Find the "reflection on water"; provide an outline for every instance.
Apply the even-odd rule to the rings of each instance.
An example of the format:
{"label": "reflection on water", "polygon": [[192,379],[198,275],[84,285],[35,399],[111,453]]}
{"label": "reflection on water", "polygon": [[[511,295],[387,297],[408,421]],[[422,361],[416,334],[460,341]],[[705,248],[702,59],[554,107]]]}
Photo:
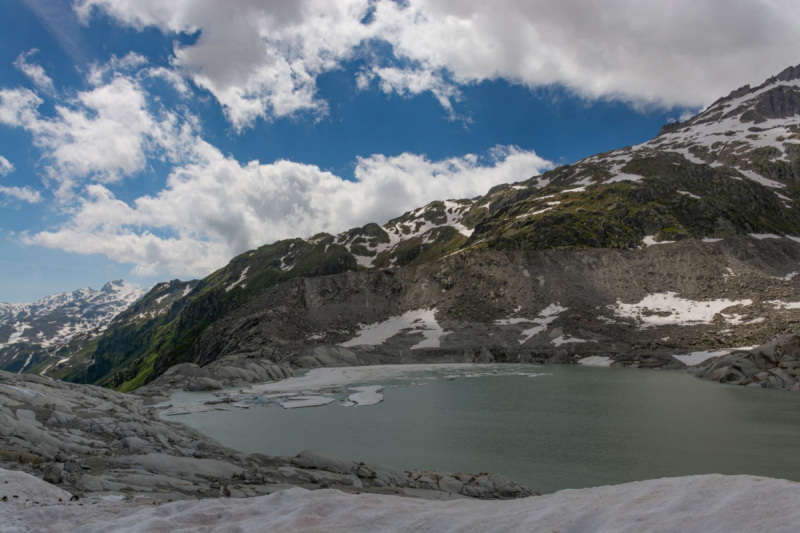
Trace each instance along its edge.
{"label": "reflection on water", "polygon": [[276,406],[245,410],[201,412],[174,418],[201,430],[223,444],[241,451],[290,456],[307,449],[324,451],[362,462],[386,463],[398,468],[499,473],[542,492],[628,482],[645,479],[709,473],[764,475],[800,481],[800,393],[720,385],[703,381],[679,372],[570,366],[547,366],[547,375],[531,378],[520,376],[485,377],[452,381],[430,380],[427,386],[384,389],[385,401],[372,407],[342,408],[338,404],[288,411]]}

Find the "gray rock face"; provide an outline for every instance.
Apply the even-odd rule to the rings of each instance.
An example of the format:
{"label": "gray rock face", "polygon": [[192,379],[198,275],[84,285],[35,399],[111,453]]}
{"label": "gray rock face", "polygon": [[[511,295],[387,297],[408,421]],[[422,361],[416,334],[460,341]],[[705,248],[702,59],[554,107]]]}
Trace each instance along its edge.
{"label": "gray rock face", "polygon": [[748,351],[738,351],[707,361],[692,371],[698,377],[730,384],[800,391],[800,331],[781,336],[765,344]]}
{"label": "gray rock face", "polygon": [[[718,242],[683,241],[633,250],[556,250],[458,255],[422,267],[376,272],[360,272],[284,282],[208,327],[190,352],[191,363],[173,367],[141,392],[185,389],[191,381],[204,376],[227,386],[281,379],[300,369],[333,366],[438,362],[513,362],[570,363],[587,356],[611,357],[617,365],[664,368],[684,368],[672,355],[748,345],[784,332],[800,317],[800,310],[780,307],[769,302],[800,302],[800,277],[785,279],[800,264],[800,245],[789,239],[758,239],[737,235]],[[660,292],[705,305],[708,300],[752,301],[708,317],[708,321],[689,324],[666,320],[643,328],[643,320],[662,311],[643,308],[639,317],[623,317],[614,313],[619,304],[632,305]],[[352,343],[362,326],[380,323],[418,309],[435,309],[435,320],[444,333],[437,342],[421,346],[427,330],[410,326],[373,345]],[[539,314],[555,303],[566,309],[544,320]]]}
{"label": "gray rock face", "polygon": [[[330,488],[353,492],[372,492],[441,499],[452,497],[514,498],[532,495],[528,488],[507,481],[486,483],[484,479],[501,479],[485,475],[401,472],[389,466],[364,464],[318,452],[306,451],[293,458],[271,457],[258,454],[244,454],[224,447],[183,424],[162,420],[154,409],[146,408],[144,398],[119,393],[98,387],[57,382],[36,376],[0,372],[0,469],[24,471],[73,493],[111,493],[169,499],[215,497],[244,497],[266,494],[294,486],[311,489]],[[182,375],[198,379],[196,364],[181,368]],[[455,479],[464,485],[460,490]]]}

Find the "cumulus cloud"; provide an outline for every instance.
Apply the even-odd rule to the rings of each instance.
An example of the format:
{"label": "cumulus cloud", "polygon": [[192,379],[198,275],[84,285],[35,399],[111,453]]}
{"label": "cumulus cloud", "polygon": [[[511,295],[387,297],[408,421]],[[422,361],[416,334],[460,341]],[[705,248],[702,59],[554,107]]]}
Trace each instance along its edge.
{"label": "cumulus cloud", "polygon": [[[42,199],[41,194],[37,191],[27,186],[23,187],[10,187],[0,186],[0,206],[10,200],[16,200],[31,203],[39,203]],[[0,155],[0,177],[3,177],[15,170],[14,166],[9,160]]]}
{"label": "cumulus cloud", "polygon": [[639,106],[700,107],[744,83],[756,83],[798,61],[796,52],[800,47],[800,4],[794,0],[672,0],[612,0],[588,3],[582,0],[500,0],[492,3],[484,0],[273,0],[232,0],[228,2],[139,0],[76,0],[75,10],[88,24],[94,11],[101,11],[124,24],[138,28],[154,26],[165,32],[199,34],[196,43],[175,47],[173,62],[188,79],[215,95],[236,130],[249,126],[259,117],[270,119],[299,112],[324,113],[327,106],[316,95],[316,76],[339,67],[358,56],[371,64],[358,77],[362,88],[375,78],[383,91],[404,94],[432,91],[452,117],[451,107],[458,94],[457,86],[501,78],[532,87],[560,83],[583,97],[619,99]]}
{"label": "cumulus cloud", "polygon": [[4,176],[14,171],[15,167],[9,160],[2,156],[0,156],[0,176]]}
{"label": "cumulus cloud", "polygon": [[55,91],[52,79],[47,75],[43,67],[37,64],[31,63],[27,59],[37,52],[37,49],[32,49],[26,53],[20,54],[13,65],[24,74],[42,91],[49,94],[55,93]]}
{"label": "cumulus cloud", "polygon": [[436,199],[475,197],[494,185],[526,179],[552,165],[532,152],[513,147],[497,147],[482,159],[472,154],[433,162],[423,155],[405,154],[394,157],[376,155],[358,160],[355,173],[356,181],[348,181],[315,166],[286,161],[265,164],[254,161],[244,164],[222,154],[218,149],[198,138],[195,147],[196,161],[173,169],[164,189],[157,194],[140,197],[130,205],[116,198],[108,188],[99,184],[90,186],[74,216],[60,228],[25,237],[25,242],[84,254],[101,253],[118,262],[136,264],[135,274],[150,274],[161,271],[180,276],[202,276],[227,263],[236,254],[279,239],[311,235],[321,231],[334,233],[370,222],[382,222]]}
{"label": "cumulus cloud", "polygon": [[53,116],[43,116],[38,109],[43,102],[39,96],[28,88],[0,89],[0,123],[22,128],[32,134],[34,143],[42,150],[47,163],[45,170],[50,179],[57,183],[59,195],[63,198],[69,197],[76,184],[84,180],[106,183],[114,182],[144,170],[149,157],[160,157],[174,161],[182,157],[195,125],[191,120],[182,120],[175,112],[159,109],[157,114],[152,113],[144,90],[134,78],[115,75],[109,82],[84,92],[67,101],[60,101]]}
{"label": "cumulus cloud", "polygon": [[461,100],[462,94],[458,87],[446,81],[440,72],[434,72],[430,70],[406,68],[402,69],[394,67],[374,67],[366,71],[360,72],[357,76],[357,87],[362,90],[367,89],[373,79],[378,79],[379,88],[386,94],[396,93],[401,96],[410,95],[416,95],[430,91],[446,111],[450,119],[460,118],[453,107],[453,102]]}
{"label": "cumulus cloud", "polygon": [[[41,194],[37,191],[28,186],[22,187],[10,187],[0,186],[0,198],[4,197],[7,199],[12,199],[29,203],[39,203],[42,199]],[[0,203],[5,203],[1,199]]]}

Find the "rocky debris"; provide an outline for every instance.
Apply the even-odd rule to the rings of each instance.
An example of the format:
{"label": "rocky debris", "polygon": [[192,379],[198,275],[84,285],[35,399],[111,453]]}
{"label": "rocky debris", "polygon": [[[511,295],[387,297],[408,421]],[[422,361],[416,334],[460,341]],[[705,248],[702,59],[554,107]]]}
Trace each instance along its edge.
{"label": "rocky debris", "polygon": [[[295,486],[311,489],[332,488],[350,492],[372,492],[436,499],[455,497],[502,499],[530,496],[532,491],[502,477],[488,474],[452,474],[429,472],[401,472],[389,466],[358,463],[317,452],[304,452],[293,458],[274,457],[257,454],[244,454],[224,447],[185,425],[161,419],[156,410],[145,406],[146,399],[93,386],[57,382],[36,376],[0,372],[0,468],[27,473],[69,498],[61,489],[77,495],[110,494],[166,500],[228,496],[241,497],[267,494]],[[0,493],[3,489],[4,470],[0,470]]]}
{"label": "rocky debris", "polygon": [[800,391],[800,331],[781,336],[767,343],[748,351],[736,351],[705,362],[691,370],[697,377],[729,384]]}

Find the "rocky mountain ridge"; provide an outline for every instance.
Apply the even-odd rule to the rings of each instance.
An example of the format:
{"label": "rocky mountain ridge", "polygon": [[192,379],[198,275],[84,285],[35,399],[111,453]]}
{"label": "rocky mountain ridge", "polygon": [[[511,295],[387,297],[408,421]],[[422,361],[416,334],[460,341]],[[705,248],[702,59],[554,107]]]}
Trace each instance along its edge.
{"label": "rocky mountain ridge", "polygon": [[98,291],[88,288],[52,295],[30,304],[14,304],[0,303],[0,369],[19,372],[39,367],[42,372],[42,364],[79,336],[85,341],[103,333],[114,318],[144,295],[145,291],[120,279],[106,284]]}
{"label": "rocky mountain ridge", "polygon": [[[283,364],[289,366],[416,360],[550,360],[581,355],[614,356],[621,365],[682,366],[672,355],[758,344],[791,327],[800,297],[795,288],[800,219],[795,205],[800,199],[800,68],[792,67],[754,89],[745,87],[714,103],[691,120],[666,126],[658,137],[643,144],[593,156],[514,184],[496,186],[481,198],[433,202],[382,225],[370,224],[335,235],[326,234],[280,241],[237,256],[228,265],[199,282],[194,290],[159,316],[123,330],[111,328],[97,345],[85,350],[55,376],[130,390],[152,381],[175,364],[194,363],[208,370],[224,364],[251,377],[264,373],[247,365]],[[404,326],[380,342],[354,344],[364,328],[386,329],[388,324]],[[682,313],[701,316],[699,321],[682,321]],[[698,313],[699,308],[713,309],[713,314]]]}

